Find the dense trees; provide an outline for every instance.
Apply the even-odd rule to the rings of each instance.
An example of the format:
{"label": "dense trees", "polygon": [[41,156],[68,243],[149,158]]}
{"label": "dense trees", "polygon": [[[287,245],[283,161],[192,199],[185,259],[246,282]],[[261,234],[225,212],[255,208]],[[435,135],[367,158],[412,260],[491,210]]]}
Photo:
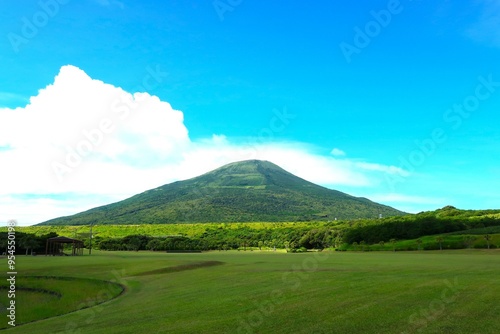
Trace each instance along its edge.
{"label": "dense trees", "polygon": [[[20,231],[15,231],[15,250],[16,254],[22,254],[29,255],[27,254],[45,253],[46,242],[48,238],[56,237],[57,233],[54,232],[38,235],[28,233],[24,233]],[[8,236],[8,232],[0,232],[0,254],[6,251]]]}
{"label": "dense trees", "polygon": [[421,213],[416,215],[408,216],[386,218],[380,221],[374,220],[357,220],[352,227],[345,230],[344,241],[350,243],[363,240],[371,244],[377,243],[381,241],[388,241],[391,239],[417,239],[422,236],[439,234],[496,226],[500,226],[500,218],[498,214],[490,214],[474,216],[468,211],[447,208],[435,211]]}
{"label": "dense trees", "polygon": [[[103,250],[127,250],[134,251],[143,250],[166,251],[200,250],[255,249],[268,250],[276,248],[286,249],[290,251],[330,248],[360,250],[384,249],[388,250],[417,249],[435,249],[472,247],[495,248],[499,246],[500,220],[500,211],[476,211],[476,215],[471,212],[448,207],[432,212],[425,212],[415,215],[377,219],[342,220],[325,222],[267,223],[240,223],[236,224],[222,223],[201,224],[147,225],[94,226],[93,247]],[[33,242],[24,232],[16,231],[17,251],[27,253],[31,250],[40,253],[44,252],[46,239],[57,234],[47,234],[48,228],[43,225],[26,228],[37,234]],[[88,236],[87,227],[69,226],[52,228],[65,236]],[[88,247],[89,237],[82,238]],[[2,240],[6,241],[7,233],[3,232]],[[414,240],[403,246],[405,240]],[[2,249],[5,243],[0,243]]]}
{"label": "dense trees", "polygon": [[31,250],[31,254],[33,254],[33,249],[39,247],[40,243],[38,239],[35,235],[30,234],[26,234],[21,238],[19,243],[20,247],[25,248],[26,251],[26,255],[28,255],[28,251]]}

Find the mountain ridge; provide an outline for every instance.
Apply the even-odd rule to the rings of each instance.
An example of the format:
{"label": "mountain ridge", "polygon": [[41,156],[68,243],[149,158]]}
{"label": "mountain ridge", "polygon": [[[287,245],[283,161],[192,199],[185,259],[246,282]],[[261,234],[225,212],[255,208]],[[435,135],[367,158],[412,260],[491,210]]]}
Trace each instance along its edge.
{"label": "mountain ridge", "polygon": [[376,218],[381,214],[385,216],[404,215],[405,213],[390,207],[373,202],[365,198],[356,197],[317,185],[292,174],[271,162],[260,160],[247,160],[228,164],[199,176],[183,181],[178,181],[145,191],[122,201],[98,207],[70,216],[56,218],[39,224],[40,225],[83,225],[92,223],[105,224],[184,223],[224,222],[293,221],[330,220],[337,219]]}

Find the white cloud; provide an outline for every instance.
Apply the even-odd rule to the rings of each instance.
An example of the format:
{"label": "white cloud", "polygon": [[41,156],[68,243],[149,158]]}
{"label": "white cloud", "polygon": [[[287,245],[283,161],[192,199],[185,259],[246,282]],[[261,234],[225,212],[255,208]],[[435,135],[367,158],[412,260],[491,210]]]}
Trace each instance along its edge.
{"label": "white cloud", "polygon": [[147,93],[129,93],[119,88],[91,78],[83,71],[73,66],[64,66],[55,78],[54,83],[39,91],[26,106],[14,109],[0,108],[0,158],[1,164],[0,183],[1,212],[10,215],[4,219],[18,219],[21,224],[32,224],[63,215],[73,214],[93,207],[126,198],[140,192],[171,182],[196,176],[230,162],[252,159],[268,160],[309,181],[327,186],[368,187],[380,184],[387,174],[407,173],[396,167],[313,154],[307,145],[300,143],[269,143],[261,140],[242,144],[234,144],[223,133],[204,140],[191,141],[183,121],[183,113],[174,109],[167,103]]}
{"label": "white cloud", "polygon": [[214,134],[212,137],[212,140],[213,144],[218,145],[227,145],[229,143],[227,137],[224,135],[218,135]]}
{"label": "white cloud", "polygon": [[335,149],[332,149],[331,154],[334,156],[344,156],[347,154],[342,150],[337,148],[333,148]]}
{"label": "white cloud", "polygon": [[399,175],[405,177],[409,176],[410,174],[409,172],[399,167],[393,166],[389,166],[380,164],[364,162],[357,162],[356,161],[355,166],[361,169],[373,171],[383,172],[388,174],[395,175]]}
{"label": "white cloud", "polygon": [[129,94],[121,89],[90,78],[81,70],[72,66],[64,66],[56,77],[54,83],[39,91],[38,96],[30,98],[30,102],[25,108],[0,109],[0,146],[10,146],[10,150],[0,152],[3,161],[9,162],[2,166],[0,194],[43,192],[55,193],[66,192],[105,193],[116,187],[125,188],[121,184],[127,177],[138,177],[148,180],[148,175],[136,175],[144,168],[153,169],[182,159],[182,151],[190,145],[187,129],[183,123],[183,114],[157,98],[146,93]]}

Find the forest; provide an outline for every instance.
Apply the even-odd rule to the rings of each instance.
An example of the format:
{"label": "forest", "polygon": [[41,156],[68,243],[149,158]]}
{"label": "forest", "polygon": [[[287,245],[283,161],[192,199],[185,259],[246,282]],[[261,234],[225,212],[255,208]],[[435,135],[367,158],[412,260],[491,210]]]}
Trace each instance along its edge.
{"label": "forest", "polygon": [[[497,236],[489,236],[500,233],[500,210],[459,210],[453,207],[447,207],[434,211],[424,212],[414,215],[390,217],[379,219],[361,219],[340,221],[287,223],[232,223],[210,224],[180,224],[168,225],[146,224],[135,226],[95,226],[91,240],[88,231],[81,233],[83,227],[60,226],[51,228],[50,226],[27,227],[16,236],[19,241],[17,253],[44,253],[46,239],[58,235],[63,235],[83,240],[88,249],[92,240],[92,248],[109,251],[122,250],[138,251],[142,250],[165,251],[247,250],[282,249],[293,252],[297,252],[315,249],[334,248],[338,250],[388,250],[392,248],[402,250],[421,249],[431,249],[444,248],[489,247],[494,248],[500,246],[496,242]],[[471,235],[488,235],[489,240],[479,237],[471,238]],[[407,240],[417,240],[409,247]],[[1,236],[1,240],[6,240],[6,231],[5,236]],[[429,236],[435,236],[430,243]],[[427,243],[421,242],[426,237]]]}

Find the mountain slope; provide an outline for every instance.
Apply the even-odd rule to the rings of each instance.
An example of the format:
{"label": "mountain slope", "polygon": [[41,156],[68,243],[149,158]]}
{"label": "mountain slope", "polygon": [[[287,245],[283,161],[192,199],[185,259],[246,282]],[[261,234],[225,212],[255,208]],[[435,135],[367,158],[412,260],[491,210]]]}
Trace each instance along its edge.
{"label": "mountain slope", "polygon": [[58,218],[44,222],[40,225],[77,225],[94,223],[103,224],[181,223],[214,222],[290,221],[347,219],[360,218],[376,218],[381,214],[385,216],[403,215],[404,213],[390,207],[372,202],[367,199],[354,197],[341,192],[322,187],[302,179],[267,161],[251,160],[229,164],[197,177],[188,180],[176,182],[152,189],[119,202],[92,209],[72,216]]}

